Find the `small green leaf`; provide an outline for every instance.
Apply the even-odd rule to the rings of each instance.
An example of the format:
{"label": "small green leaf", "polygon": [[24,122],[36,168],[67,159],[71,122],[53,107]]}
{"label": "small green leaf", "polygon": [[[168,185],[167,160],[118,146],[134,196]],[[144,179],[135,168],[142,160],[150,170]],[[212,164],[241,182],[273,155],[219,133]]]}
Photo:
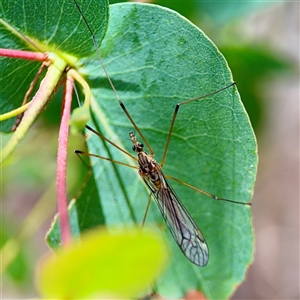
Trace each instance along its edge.
{"label": "small green leaf", "polygon": [[146,289],[153,281],[164,266],[166,259],[166,250],[162,241],[156,233],[148,230],[144,230],[128,229],[129,230],[113,233],[109,233],[103,230],[95,230],[87,233],[76,243],[60,250],[57,255],[52,255],[44,260],[40,266],[37,275],[37,287],[44,297],[52,298],[55,297],[62,299],[80,299],[91,297],[99,299],[105,297],[123,298],[134,297]]}
{"label": "small green leaf", "polygon": [[87,122],[90,118],[90,108],[85,105],[82,106],[77,108],[73,110],[70,120],[71,133],[74,134],[75,134],[83,130]]}

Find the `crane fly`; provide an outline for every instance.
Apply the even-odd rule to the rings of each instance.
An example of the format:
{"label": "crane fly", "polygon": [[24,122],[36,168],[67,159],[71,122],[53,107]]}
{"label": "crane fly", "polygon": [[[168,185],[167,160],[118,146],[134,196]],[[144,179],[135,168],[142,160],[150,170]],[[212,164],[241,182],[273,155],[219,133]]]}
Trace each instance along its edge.
{"label": "crane fly", "polygon": [[[74,150],[77,155],[81,154],[95,157],[113,162],[122,165],[137,169],[140,176],[146,185],[154,199],[174,239],[179,246],[184,255],[193,263],[199,266],[205,266],[209,260],[208,247],[203,236],[195,222],[190,215],[165,177],[170,178],[206,195],[215,200],[220,200],[245,205],[250,205],[250,203],[245,203],[218,197],[196,187],[172,177],[163,174],[162,169],[165,162],[176,118],[180,107],[191,102],[216,94],[235,85],[235,82],[230,84],[206,95],[186,100],[177,104],[174,111],[162,158],[161,164],[158,164],[154,157],[154,152],[139,128],[129,113],[124,104],[121,100],[103,63],[94,34],[76,1],[74,1],[91,35],[100,62],[111,87],[121,108],[138,134],[144,142],[149,150],[150,154],[144,151],[144,145],[137,140],[136,136],[132,131],[128,134],[133,145],[133,149],[137,154],[137,158],[111,141],[100,133],[88,126],[86,128],[97,135],[108,143],[115,147],[138,162],[138,167],[95,154],[78,150]],[[144,224],[149,205],[149,201],[143,221]]]}
{"label": "crane fly", "polygon": [[[116,148],[137,161],[138,165],[137,169],[140,176],[148,188],[156,203],[174,239],[185,256],[193,263],[199,266],[204,266],[207,264],[209,255],[208,251],[208,247],[203,236],[195,222],[192,218],[167,180],[166,176],[215,200],[219,200],[244,205],[251,205],[251,203],[245,203],[218,197],[203,190],[181,181],[173,177],[164,175],[162,168],[166,158],[167,151],[176,117],[180,106],[220,92],[236,84],[231,82],[231,84],[216,91],[210,94],[187,100],[177,104],[175,108],[162,160],[160,165],[154,158],[154,152],[143,136],[127,110],[123,102],[119,102],[120,106],[142,138],[146,142],[151,155],[144,151],[144,144],[140,143],[133,132],[129,132],[130,139],[133,145],[132,148],[137,154],[137,159],[126,151],[108,139],[99,132],[87,125],[86,128]],[[75,153],[99,158],[136,169],[136,167],[128,164],[95,154],[86,152],[79,150],[75,150]],[[150,201],[148,203],[142,225],[144,224]]]}
{"label": "crane fly", "polygon": [[186,257],[195,264],[199,266],[205,266],[208,261],[208,248],[203,236],[190,215],[181,202],[169,183],[166,179],[162,171],[160,166],[155,159],[148,155],[144,150],[144,145],[137,141],[136,137],[132,131],[129,135],[133,145],[133,150],[138,153],[138,172],[141,177],[151,192],[170,231],[173,237]]}

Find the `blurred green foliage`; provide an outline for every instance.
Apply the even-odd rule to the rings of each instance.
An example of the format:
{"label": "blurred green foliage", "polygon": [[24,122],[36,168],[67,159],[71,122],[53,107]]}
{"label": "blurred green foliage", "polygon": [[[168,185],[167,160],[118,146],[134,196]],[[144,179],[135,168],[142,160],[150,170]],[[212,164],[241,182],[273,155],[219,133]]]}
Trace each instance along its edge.
{"label": "blurred green foliage", "polygon": [[234,75],[234,79],[237,83],[242,100],[250,118],[253,128],[258,134],[259,132],[261,121],[264,117],[264,103],[262,91],[262,86],[264,82],[267,82],[270,77],[281,71],[287,70],[291,66],[285,61],[280,59],[269,50],[268,51],[265,45],[252,46],[242,45],[239,46],[227,44],[219,48],[225,57]]}
{"label": "blurred green foliage", "polygon": [[[15,258],[9,265],[6,272],[6,276],[12,280],[17,284],[21,284],[25,282],[30,274],[30,269],[31,269],[26,258],[27,256],[25,249],[19,249],[18,253]],[[13,229],[7,224],[9,224],[7,220],[4,220],[4,216],[1,216],[2,222],[2,229],[0,233],[0,249],[4,246],[11,236],[15,236],[16,234],[15,230],[11,230]]]}

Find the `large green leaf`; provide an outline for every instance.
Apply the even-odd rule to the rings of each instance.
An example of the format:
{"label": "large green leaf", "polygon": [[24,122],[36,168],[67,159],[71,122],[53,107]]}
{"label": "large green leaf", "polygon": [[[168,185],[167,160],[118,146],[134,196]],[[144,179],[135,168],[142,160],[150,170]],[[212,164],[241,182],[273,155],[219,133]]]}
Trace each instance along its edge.
{"label": "large green leaf", "polygon": [[[106,67],[122,101],[154,150],[156,160],[161,159],[175,106],[178,102],[215,91],[231,83],[233,79],[225,60],[210,40],[195,26],[175,12],[157,6],[136,4],[120,4],[111,6],[109,27],[100,49]],[[246,113],[241,103],[236,87],[232,87],[216,95],[208,97],[180,107],[163,172],[221,197],[247,202],[251,199],[256,171],[257,159],[255,138]],[[250,207],[215,201],[176,182],[171,182],[174,189],[204,234],[210,250],[209,264],[204,269],[191,264],[183,255],[168,231],[156,206],[151,204],[147,222],[159,227],[166,232],[168,243],[172,248],[172,262],[170,268],[156,284],[157,292],[166,297],[181,297],[190,289],[201,289],[208,298],[227,298],[244,279],[245,273],[253,258],[253,238]],[[141,223],[149,194],[135,170],[97,159],[92,159],[93,174],[97,189],[97,193],[89,195],[89,199],[100,199],[106,224],[109,226],[122,223],[125,227],[134,222]],[[96,100],[93,106],[94,120],[94,127],[130,153],[131,143],[128,138],[128,132],[134,128],[118,104],[103,71],[95,58],[85,62],[84,72],[89,75],[89,80]],[[135,165],[136,163],[92,134],[89,134],[88,145],[91,153],[98,154]],[[81,220],[81,227],[84,223],[89,221],[89,217],[86,213]]]}
{"label": "large green leaf", "polygon": [[[0,12],[0,32],[1,48],[45,52],[55,52],[63,56],[71,64],[76,64],[77,58],[91,55],[95,50],[90,35],[86,30],[85,26],[81,21],[81,17],[72,0],[65,1],[51,2],[43,0],[27,1],[17,1],[5,0],[1,1]],[[20,59],[12,59],[0,57],[1,62],[0,83],[1,87],[0,100],[0,114],[7,112],[20,106],[23,100],[25,94],[39,67],[40,62],[29,61]],[[108,15],[108,0],[90,0],[88,1],[78,1],[89,22],[95,29],[97,41],[101,41],[107,29]],[[16,119],[11,119],[1,123],[1,131],[9,132]],[[34,45],[29,42],[28,39],[34,41]]]}

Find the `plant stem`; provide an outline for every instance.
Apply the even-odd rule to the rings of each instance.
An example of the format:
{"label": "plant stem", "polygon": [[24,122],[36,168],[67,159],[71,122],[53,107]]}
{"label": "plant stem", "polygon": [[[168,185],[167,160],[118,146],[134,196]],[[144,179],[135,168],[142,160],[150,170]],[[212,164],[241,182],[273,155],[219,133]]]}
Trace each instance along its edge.
{"label": "plant stem", "polygon": [[71,231],[69,221],[68,210],[67,191],[66,187],[67,183],[66,181],[67,165],[67,149],[69,130],[69,124],[71,107],[72,97],[73,84],[74,80],[71,76],[68,76],[66,82],[64,92],[63,111],[60,126],[58,142],[57,169],[57,201],[59,217],[61,237],[62,244],[64,245],[68,244],[71,240]]}
{"label": "plant stem", "polygon": [[48,56],[44,53],[40,52],[26,51],[20,50],[16,50],[10,49],[0,48],[0,56],[3,56],[13,58],[17,58],[29,60],[39,61],[43,62],[47,60],[48,58]]}

